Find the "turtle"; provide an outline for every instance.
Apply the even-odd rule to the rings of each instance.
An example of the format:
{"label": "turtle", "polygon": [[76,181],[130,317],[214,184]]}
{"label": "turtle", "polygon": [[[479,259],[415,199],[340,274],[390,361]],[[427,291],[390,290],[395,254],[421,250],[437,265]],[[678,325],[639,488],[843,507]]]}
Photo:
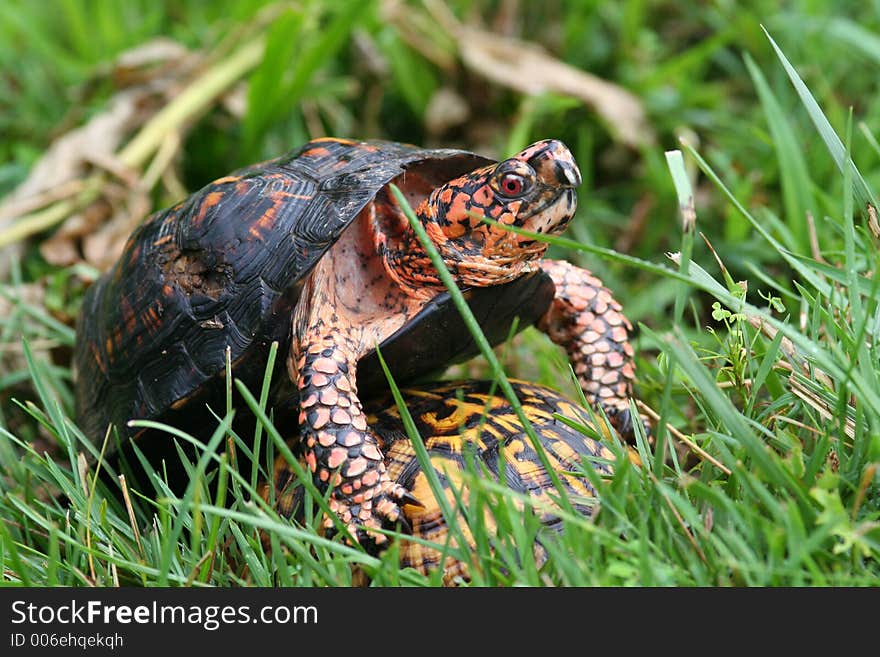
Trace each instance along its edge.
{"label": "turtle", "polygon": [[87,290],[78,320],[74,356],[76,417],[86,436],[99,442],[113,425],[121,443],[137,439],[140,446],[170,444],[169,436],[128,425],[131,419],[148,419],[203,428],[211,417],[206,410],[223,398],[227,359],[235,376],[253,390],[260,385],[271,345],[276,342],[285,365],[272,382],[271,405],[292,413],[305,447],[305,462],[354,542],[384,543],[385,535],[370,530],[402,521],[401,505],[411,500],[410,492],[391,478],[375,433],[369,428],[361,401],[388,388],[377,354],[381,353],[398,383],[412,381],[477,354],[478,349],[389,185],[398,186],[470,304],[488,340],[497,345],[516,327],[536,326],[565,348],[586,397],[624,433],[633,425],[628,411],[635,378],[632,327],[609,290],[588,271],[567,262],[545,259],[547,243],[537,237],[561,234],[575,214],[581,173],[566,144],[547,138],[500,162],[459,149],[431,149],[394,142],[320,137],[278,158],[222,176],[173,206],[149,216],[130,236],[118,261]]}
{"label": "turtle", "polygon": [[[458,555],[456,534],[451,532],[401,417],[401,409],[389,395],[370,399],[365,406],[369,426],[375,433],[391,480],[408,490],[418,503],[401,506],[413,538],[400,537],[397,553],[400,566],[428,576],[440,569],[443,583],[450,585],[470,580],[469,555],[477,546],[467,515],[479,513],[490,544],[503,539],[489,504],[475,506],[470,494],[472,480],[488,478],[503,485],[515,493],[509,500],[521,512],[528,502],[542,525],[534,545],[535,564],[540,567],[546,560],[545,538],[564,529],[559,498],[564,495],[571,503],[571,512],[592,518],[600,503],[586,470],[590,467],[600,478],[612,477],[616,453],[598,438],[602,435],[586,409],[547,386],[511,379],[511,386],[559,483],[557,488],[510,402],[491,380],[453,380],[412,386],[401,391],[403,405],[411,417],[461,532],[462,550]],[[302,518],[304,490],[286,457],[276,457],[272,481],[263,483],[261,494],[282,516]],[[288,443],[303,467],[302,442],[295,435]],[[631,448],[621,453],[638,466],[638,455]]]}

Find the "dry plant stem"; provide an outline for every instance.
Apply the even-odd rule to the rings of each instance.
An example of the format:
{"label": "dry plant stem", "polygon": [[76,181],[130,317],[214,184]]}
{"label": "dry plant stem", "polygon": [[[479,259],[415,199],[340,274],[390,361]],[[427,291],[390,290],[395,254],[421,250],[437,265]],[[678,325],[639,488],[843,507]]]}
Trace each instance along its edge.
{"label": "dry plant stem", "polygon": [[[116,563],[111,562],[110,565],[113,586],[117,588],[120,586],[117,566]],[[115,556],[112,544],[109,547],[109,555],[111,559]]]}
{"label": "dry plant stem", "polygon": [[[117,159],[122,168],[138,169],[145,164],[170,134],[180,131],[181,126],[191,121],[206,109],[216,98],[258,64],[264,52],[263,38],[256,38],[240,48],[226,59],[206,71],[169,104],[157,113],[118,154]],[[62,200],[38,212],[26,215],[0,234],[0,247],[22,240],[32,235],[52,227],[74,212],[95,200],[99,195],[106,175],[102,173],[88,177],[84,182],[84,188],[76,197]]]}
{"label": "dry plant stem", "polygon": [[179,130],[174,130],[165,135],[159,146],[155,155],[141,178],[141,184],[144,190],[152,189],[170,165],[175,155],[181,146],[182,140]]}
{"label": "dry plant stem", "polygon": [[[84,494],[87,501],[90,512],[93,498],[88,485],[88,467],[85,456],[81,451],[77,457],[77,467],[82,485]],[[96,580],[96,575],[93,555],[91,549],[91,522],[86,527],[86,547],[89,549],[88,556],[89,567],[93,583]]]}
{"label": "dry plant stem", "polygon": [[130,523],[137,546],[140,557],[145,559],[145,554],[141,540],[137,522],[130,498],[126,480],[124,475],[119,475],[118,478],[123,495],[125,505],[128,515]]}
{"label": "dry plant stem", "polygon": [[822,436],[822,430],[818,428],[807,425],[807,424],[788,417],[781,414],[775,414],[770,417],[775,422],[779,422],[789,424],[798,427],[798,428],[814,435],[815,436]]}
{"label": "dry plant stem", "polygon": [[868,221],[868,226],[872,234],[876,238],[880,238],[880,222],[878,222],[877,210],[873,205],[869,204],[867,205]]}
{"label": "dry plant stem", "polygon": [[716,382],[717,387],[721,389],[735,388],[735,387],[742,385],[750,390],[752,383],[752,379],[744,379],[740,382],[726,381],[722,381]]}
{"label": "dry plant stem", "polygon": [[33,196],[14,201],[5,201],[0,211],[0,220],[9,219],[29,213],[75,195],[83,190],[84,184],[83,180],[72,180]]}
{"label": "dry plant stem", "polygon": [[163,109],[159,111],[119,154],[118,158],[123,165],[132,168],[140,167],[153,154],[169,133],[176,131],[184,124],[202,112],[214,99],[231,86],[260,61],[264,50],[263,39],[255,39],[238,50],[227,59],[210,69]]}
{"label": "dry plant stem", "polygon": [[[830,390],[835,390],[834,381],[824,372],[816,367],[810,367],[804,357],[798,352],[796,347],[789,338],[783,337],[780,344],[780,348],[790,361],[796,365],[804,375],[809,377],[810,375]],[[775,339],[778,330],[766,322],[759,316],[747,315],[749,323],[755,328],[759,330],[771,340]],[[778,361],[775,365],[792,372],[796,370],[794,366],[784,361]]]}
{"label": "dry plant stem", "polygon": [[92,588],[96,588],[96,584],[94,580],[91,579],[77,567],[72,566],[72,571],[81,578],[82,582],[86,584],[87,586]]}
{"label": "dry plant stem", "polygon": [[196,579],[201,568],[209,559],[213,559],[216,554],[212,551],[204,554],[194,566],[191,570],[186,582],[185,586],[191,586]]}
{"label": "dry plant stem", "polygon": [[864,501],[867,490],[873,481],[875,477],[878,467],[878,463],[873,463],[865,468],[860,483],[851,513],[851,519],[855,520],[859,510]]}
{"label": "dry plant stem", "polygon": [[[692,441],[670,424],[668,422],[665,426],[672,436],[685,445],[693,452],[703,459],[711,463],[727,475],[730,476],[732,471],[715,458]],[[645,403],[637,401],[637,405],[640,411],[652,418],[655,422],[659,419],[659,415]]]}
{"label": "dry plant stem", "polygon": [[98,197],[104,174],[100,174],[86,179],[84,189],[73,199],[67,199],[57,202],[45,209],[22,217],[7,229],[0,233],[0,247],[20,241],[32,235],[46,230],[59,223],[72,213],[90,203]]}
{"label": "dry plant stem", "polygon": [[[804,402],[815,410],[827,421],[832,421],[836,418],[832,410],[826,402],[804,386],[794,375],[798,372],[793,365],[780,359],[774,366],[778,369],[789,373],[788,380],[792,392]],[[820,370],[815,368],[812,372],[816,381],[825,385],[830,391],[835,389],[833,382]],[[855,422],[850,418],[845,419],[844,431],[849,439],[853,439],[855,435]],[[803,376],[807,377],[810,372],[802,363]]]}
{"label": "dry plant stem", "polygon": [[[664,493],[662,497],[671,511],[681,529],[697,553],[699,557],[704,563],[708,563],[708,559],[700,547],[691,531],[681,515],[672,503],[668,496]],[[659,483],[656,476],[653,473],[649,473],[651,478],[656,484]]]}
{"label": "dry plant stem", "polygon": [[823,264],[829,264],[822,255],[817,234],[815,222],[813,215],[809,211],[806,214],[806,219],[811,250],[812,255],[815,260]]}
{"label": "dry plant stem", "polygon": [[[826,422],[833,422],[836,418],[834,411],[823,399],[802,385],[793,374],[788,379],[791,391],[800,399],[816,411]],[[851,441],[855,436],[855,422],[849,418],[845,418],[844,423],[844,432]]]}

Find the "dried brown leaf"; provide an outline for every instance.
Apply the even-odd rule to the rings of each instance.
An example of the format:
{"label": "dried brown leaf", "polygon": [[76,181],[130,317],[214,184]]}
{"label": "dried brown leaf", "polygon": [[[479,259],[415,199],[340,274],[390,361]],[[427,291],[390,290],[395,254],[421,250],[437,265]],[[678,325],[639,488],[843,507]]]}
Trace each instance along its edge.
{"label": "dried brown leaf", "polygon": [[121,255],[128,237],[151,209],[150,197],[142,190],[137,188],[132,190],[125,204],[117,206],[112,216],[96,231],[83,236],[83,253],[87,262],[101,271],[108,269]]}
{"label": "dried brown leaf", "polygon": [[878,223],[877,210],[873,204],[867,204],[868,220],[868,225],[872,235],[876,238],[880,238],[880,221]]}
{"label": "dried brown leaf", "polygon": [[[791,391],[805,403],[816,411],[825,421],[832,422],[836,421],[837,417],[836,411],[827,401],[823,399],[806,385],[795,374],[791,374],[788,379]],[[847,417],[844,421],[844,431],[847,437],[851,439],[855,436],[855,423],[851,418]]]}
{"label": "dried brown leaf", "polygon": [[[110,75],[120,89],[107,103],[107,108],[94,116],[85,124],[67,132],[55,140],[33,167],[27,178],[0,203],[0,231],[11,225],[17,218],[61,200],[74,198],[85,189],[87,177],[96,170],[106,171],[116,182],[104,186],[98,199],[82,210],[69,216],[52,236],[41,245],[41,253],[52,265],[69,265],[82,261],[82,251],[92,253],[85,259],[94,266],[106,265],[108,254],[121,252],[117,234],[123,229],[116,227],[102,228],[106,221],[118,221],[125,230],[131,231],[132,217],[124,210],[149,211],[149,204],[131,201],[132,196],[143,200],[145,192],[139,188],[140,173],[124,166],[116,155],[126,139],[167,103],[181,87],[183,78],[193,71],[201,60],[200,56],[190,54],[185,47],[169,39],[159,38],[122,53],[105,75]],[[4,256],[0,261],[0,276],[5,275],[8,264],[21,245],[11,244],[2,249]],[[113,194],[111,190],[119,188],[120,181],[125,192]]]}
{"label": "dried brown leaf", "polygon": [[96,115],[87,123],[63,135],[54,141],[33,167],[28,177],[0,205],[0,228],[17,216],[24,200],[46,194],[85,175],[92,162],[111,157],[129,131],[141,116],[139,108],[143,106],[144,90],[130,89],[118,93],[110,100],[107,110]]}
{"label": "dried brown leaf", "polygon": [[[96,163],[120,176],[131,175],[116,162],[114,155],[125,137],[148,116],[161,106],[161,102],[169,95],[169,85],[176,83],[183,72],[193,68],[194,62],[184,66],[182,61],[189,53],[184,47],[168,39],[159,38],[122,53],[114,64],[113,74],[118,75],[124,70],[131,75],[136,69],[142,73],[136,84],[118,84],[120,90],[109,100],[107,109],[97,114],[85,124],[66,133],[54,141],[34,166],[26,180],[5,198],[0,206],[0,227],[7,221],[20,213],[22,200],[52,192],[70,181],[83,177],[87,169]],[[175,69],[173,76],[160,76],[155,67],[159,63]]]}
{"label": "dried brown leaf", "polygon": [[[432,44],[440,44],[444,37],[452,40],[464,65],[495,83],[529,95],[555,93],[579,99],[592,108],[607,124],[614,137],[627,146],[636,147],[654,144],[655,136],[639,99],[627,90],[557,59],[535,43],[497,34],[475,26],[462,23],[442,0],[423,0],[424,12],[419,11],[398,0],[384,0],[381,6],[383,17],[394,24],[405,41],[441,68],[450,68],[444,48]],[[516,3],[506,3],[499,13],[517,14]]]}
{"label": "dried brown leaf", "polygon": [[[799,371],[808,376],[811,375],[830,390],[835,390],[834,382],[825,372],[818,368],[810,366],[807,360],[798,350],[792,341],[788,337],[783,337],[780,342],[780,349],[787,359],[787,366],[793,371]],[[771,340],[775,339],[778,330],[767,322],[760,316],[746,313],[749,323]],[[784,361],[779,361],[776,367],[784,367]]]}
{"label": "dried brown leaf", "polygon": [[476,28],[460,26],[457,43],[461,57],[466,66],[494,82],[525,94],[535,95],[550,92],[577,98],[594,109],[605,121],[616,138],[629,146],[638,147],[654,143],[654,135],[646,120],[645,112],[639,99],[625,89],[556,59],[537,45],[520,40],[496,35]]}
{"label": "dried brown leaf", "polygon": [[470,117],[470,108],[466,100],[454,90],[448,87],[442,87],[433,94],[426,107],[424,120],[427,131],[432,135],[441,135],[451,128],[457,127],[465,122]]}
{"label": "dried brown leaf", "polygon": [[125,51],[118,56],[113,66],[113,77],[118,86],[129,86],[146,82],[163,76],[173,68],[178,68],[191,55],[185,46],[167,37],[158,37]]}

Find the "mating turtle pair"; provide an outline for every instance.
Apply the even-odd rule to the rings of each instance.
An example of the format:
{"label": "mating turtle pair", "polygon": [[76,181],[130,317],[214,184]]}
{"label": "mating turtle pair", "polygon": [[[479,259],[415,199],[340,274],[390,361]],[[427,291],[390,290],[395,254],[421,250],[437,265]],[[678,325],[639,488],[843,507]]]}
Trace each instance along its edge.
{"label": "mating turtle pair", "polygon": [[377,345],[397,382],[409,381],[476,354],[476,347],[428,257],[388,187],[392,182],[404,193],[492,343],[505,340],[515,320],[519,329],[534,324],[566,350],[588,401],[603,409],[623,434],[631,429],[628,407],[634,376],[628,323],[608,290],[590,273],[565,262],[543,259],[547,244],[505,227],[552,235],[562,233],[575,212],[580,173],[568,148],[557,140],[540,141],[500,163],[460,150],[429,150],[397,143],[318,139],[285,156],[219,179],[170,209],[155,214],[133,233],[118,263],[88,290],[78,328],[76,402],[79,421],[90,438],[101,439],[110,423],[130,439],[144,432],[127,427],[132,418],[161,419],[172,423],[197,416],[222,393],[227,351],[236,377],[255,390],[261,381],[270,344],[278,341],[287,366],[274,384],[271,405],[294,411],[305,460],[320,491],[331,490],[328,503],[356,539],[382,543],[385,536],[368,530],[403,519],[401,507],[421,504],[418,494],[394,478],[376,432],[369,424],[361,403],[386,385],[376,354]]}

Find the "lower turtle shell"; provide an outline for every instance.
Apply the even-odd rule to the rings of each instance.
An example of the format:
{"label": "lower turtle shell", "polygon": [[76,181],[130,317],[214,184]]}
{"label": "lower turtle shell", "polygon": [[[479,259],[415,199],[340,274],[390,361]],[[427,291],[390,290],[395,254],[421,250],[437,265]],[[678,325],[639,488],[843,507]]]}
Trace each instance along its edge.
{"label": "lower turtle shell", "polygon": [[[403,397],[451,508],[455,510],[465,552],[457,549],[456,535],[449,527],[406,431],[398,407],[388,398],[372,402],[368,408],[370,427],[376,432],[391,478],[409,490],[424,506],[404,505],[403,510],[415,538],[431,543],[402,539],[397,545],[401,565],[426,575],[442,567],[444,583],[470,578],[467,554],[475,549],[476,541],[466,516],[473,515],[469,485],[473,476],[487,477],[517,493],[509,500],[519,511],[529,505],[546,529],[538,534],[534,549],[536,561],[540,566],[547,558],[541,537],[563,529],[558,498],[566,495],[575,512],[590,517],[598,506],[596,492],[585,473],[585,460],[602,476],[612,475],[614,454],[606,445],[565,423],[561,416],[586,427],[595,427],[587,410],[547,387],[520,381],[511,382],[561,488],[556,487],[509,401],[490,381],[458,381],[403,390]],[[276,504],[281,515],[296,515],[303,492],[286,461],[280,457],[275,464]],[[482,523],[492,543],[503,539],[489,504],[481,504]]]}

